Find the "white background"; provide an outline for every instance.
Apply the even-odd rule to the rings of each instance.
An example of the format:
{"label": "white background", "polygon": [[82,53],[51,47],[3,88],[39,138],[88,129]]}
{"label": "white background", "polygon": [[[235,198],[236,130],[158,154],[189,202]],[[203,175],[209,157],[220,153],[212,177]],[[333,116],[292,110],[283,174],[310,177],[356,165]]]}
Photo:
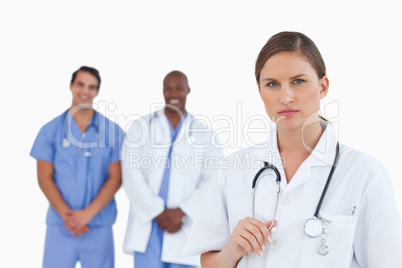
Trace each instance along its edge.
{"label": "white background", "polygon": [[[284,30],[301,31],[313,39],[324,57],[330,82],[330,91],[321,106],[327,106],[333,122],[338,122],[340,141],[375,157],[385,166],[391,177],[400,211],[402,207],[401,156],[402,146],[400,137],[402,41],[400,37],[402,21],[396,1],[278,1],[168,1],[0,1],[0,63],[1,115],[2,123],[1,140],[0,221],[1,267],[40,267],[42,258],[47,201],[37,185],[35,160],[29,157],[29,151],[41,126],[69,107],[71,103],[69,84],[72,72],[82,65],[95,66],[100,72],[103,80],[97,102],[112,106],[103,111],[125,129],[132,115],[150,113],[150,103],[162,102],[162,80],[165,74],[175,69],[185,72],[188,76],[192,91],[188,98],[187,108],[192,114],[204,115],[210,118],[215,129],[221,125],[211,120],[218,115],[231,115],[236,125],[237,137],[230,148],[225,149],[226,154],[246,145],[238,131],[247,119],[254,115],[265,115],[264,107],[259,97],[254,77],[254,65],[258,52],[271,35]],[[128,201],[123,190],[117,192],[119,215],[115,225],[116,267],[132,267],[132,258],[121,251],[128,210]],[[255,140],[264,140],[258,134]]]}

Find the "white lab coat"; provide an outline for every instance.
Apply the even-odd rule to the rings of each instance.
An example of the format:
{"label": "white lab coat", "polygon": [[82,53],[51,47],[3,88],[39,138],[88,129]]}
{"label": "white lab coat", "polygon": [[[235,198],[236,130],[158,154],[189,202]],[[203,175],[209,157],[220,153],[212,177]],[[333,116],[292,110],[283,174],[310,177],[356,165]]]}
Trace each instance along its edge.
{"label": "white lab coat", "polygon": [[[329,253],[325,256],[321,256],[316,252],[322,237],[310,238],[304,234],[303,228],[305,221],[313,216],[334,160],[337,139],[335,131],[332,126],[328,125],[313,152],[301,165],[289,184],[287,184],[278,149],[276,131],[266,143],[237,152],[230,157],[230,166],[223,169],[210,185],[205,203],[193,225],[185,250],[186,254],[198,254],[210,251],[219,251],[227,244],[229,237],[239,220],[251,215],[251,187],[254,176],[263,165],[263,160],[267,160],[277,166],[282,177],[280,198],[277,215],[277,232],[272,234],[273,242],[263,252],[263,256],[245,254],[236,267],[250,267],[254,268],[265,267],[306,267],[310,268],[323,267],[345,268],[352,267],[402,267],[402,224],[394,198],[391,184],[388,176],[381,164],[369,156],[343,145],[340,145],[339,163],[336,169],[319,214],[333,223],[326,224],[326,237]],[[257,218],[265,222],[272,219],[275,205],[276,191],[276,177],[271,169],[261,174],[257,185],[255,214]]]}
{"label": "white lab coat", "polygon": [[[123,187],[130,202],[129,215],[123,248],[124,253],[131,254],[135,251],[140,252],[145,252],[151,232],[153,219],[164,211],[164,201],[158,194],[162,179],[171,142],[170,128],[163,109],[155,113],[140,118],[133,123],[127,133],[122,150],[122,163]],[[167,203],[168,208],[180,208],[186,215],[183,219],[183,228],[175,234],[164,233],[161,260],[165,262],[194,265],[199,265],[199,256],[184,256],[183,250],[192,221],[197,213],[211,178],[211,173],[214,169],[213,162],[218,163],[223,154],[216,135],[201,122],[189,114],[183,123],[172,150],[172,163]]]}

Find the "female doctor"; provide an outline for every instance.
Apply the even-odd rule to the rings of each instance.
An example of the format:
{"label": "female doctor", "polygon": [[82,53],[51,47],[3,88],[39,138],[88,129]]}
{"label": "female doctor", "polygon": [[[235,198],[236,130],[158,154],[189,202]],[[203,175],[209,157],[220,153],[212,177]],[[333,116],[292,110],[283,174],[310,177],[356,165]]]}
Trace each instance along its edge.
{"label": "female doctor", "polygon": [[320,100],[326,96],[329,84],[324,62],[315,44],[306,35],[295,32],[282,32],[271,37],[261,51],[256,62],[255,73],[259,91],[268,115],[276,126],[267,142],[238,152],[230,156],[229,166],[221,168],[210,186],[204,207],[193,225],[186,247],[187,254],[201,254],[202,267],[364,267],[402,267],[402,226],[389,177],[379,162],[367,155],[344,145],[339,145],[334,128],[325,120],[319,116]]}

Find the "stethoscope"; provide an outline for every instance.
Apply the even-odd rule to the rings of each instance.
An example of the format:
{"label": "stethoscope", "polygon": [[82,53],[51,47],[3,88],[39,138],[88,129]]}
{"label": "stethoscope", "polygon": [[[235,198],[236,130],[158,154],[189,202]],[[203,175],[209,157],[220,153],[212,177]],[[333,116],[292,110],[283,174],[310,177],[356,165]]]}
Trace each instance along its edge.
{"label": "stethoscope", "polygon": [[[337,143],[336,148],[336,153],[334,161],[318,204],[315,212],[313,217],[307,219],[304,225],[304,232],[308,237],[315,238],[321,234],[322,237],[321,242],[317,249],[318,253],[323,256],[327,255],[329,251],[329,248],[326,244],[325,227],[325,223],[331,223],[330,221],[319,216],[319,213],[334,172],[339,159],[339,143]],[[276,198],[275,208],[271,224],[268,230],[273,233],[276,232],[276,228],[273,227],[276,217],[279,199],[281,178],[280,174],[277,168],[271,164],[264,161],[264,166],[258,171],[253,180],[252,185],[252,217],[255,218],[255,193],[258,179],[261,174],[267,169],[271,169],[275,172],[276,176],[277,189]]]}
{"label": "stethoscope", "polygon": [[[190,124],[188,128],[189,130],[189,137],[191,142],[195,143],[195,140],[193,132],[193,127],[192,129],[195,120],[194,119],[193,115],[192,115],[188,113],[187,114],[189,118],[185,120],[188,121],[190,121]],[[159,116],[156,111],[153,115],[150,115],[149,122],[149,128],[151,132],[151,127],[153,122],[157,122],[155,121]],[[165,136],[166,133],[162,133],[164,134],[160,135],[161,137]],[[165,130],[166,129],[162,128],[162,131],[165,132]],[[183,123],[185,123],[184,121]],[[154,128],[155,130],[155,127]]]}
{"label": "stethoscope", "polygon": [[[95,119],[94,119],[96,115],[94,115],[86,129],[81,135],[80,139],[77,145],[79,154],[85,157],[92,157],[98,154],[100,148],[99,135],[99,128],[95,123]],[[95,129],[96,135],[96,146],[94,151],[93,152],[89,151],[83,151],[83,146],[86,135],[86,134],[90,129],[91,127]],[[70,147],[72,143],[71,142],[67,137],[66,133],[69,128],[70,130],[69,125],[71,128],[71,123],[70,121],[70,125],[67,119],[68,111],[65,117],[65,126],[64,137],[62,141],[62,147],[64,148],[68,148]],[[90,148],[92,147],[88,147],[86,148]]]}

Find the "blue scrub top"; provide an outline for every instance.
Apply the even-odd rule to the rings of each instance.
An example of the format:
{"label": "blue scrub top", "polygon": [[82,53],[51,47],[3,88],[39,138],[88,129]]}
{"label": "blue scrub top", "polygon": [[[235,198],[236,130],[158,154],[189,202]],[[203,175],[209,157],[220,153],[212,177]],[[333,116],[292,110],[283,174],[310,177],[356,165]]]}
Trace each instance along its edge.
{"label": "blue scrub top", "polygon": [[[110,163],[120,161],[120,150],[124,136],[122,129],[115,123],[111,121],[96,111],[84,133],[83,134],[68,110],[43,126],[37,136],[30,153],[31,156],[37,159],[52,162],[54,167],[54,181],[65,201],[71,209],[76,210],[86,208],[96,196],[108,178],[108,171]],[[105,206],[99,213],[95,215],[88,225],[89,227],[102,226],[110,226],[116,221],[117,210],[114,198],[110,203]],[[53,207],[49,206],[46,221],[47,225],[59,225],[63,224],[63,219]],[[86,151],[93,154],[89,157],[85,156]],[[69,139],[67,143],[63,140]]]}

